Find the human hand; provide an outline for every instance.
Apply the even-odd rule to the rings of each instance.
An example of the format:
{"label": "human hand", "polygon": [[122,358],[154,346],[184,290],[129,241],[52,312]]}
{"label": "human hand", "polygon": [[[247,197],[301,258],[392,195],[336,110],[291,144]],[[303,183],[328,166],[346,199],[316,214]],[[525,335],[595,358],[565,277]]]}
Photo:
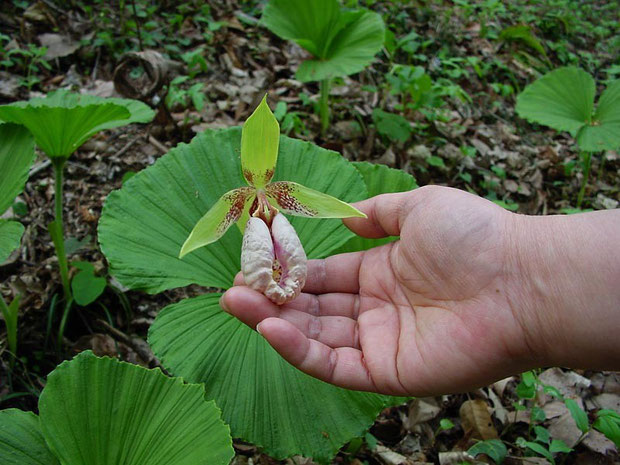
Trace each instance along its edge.
{"label": "human hand", "polygon": [[620,348],[615,342],[620,326],[620,250],[614,240],[620,230],[620,211],[565,216],[533,217],[513,214],[485,199],[454,189],[430,185],[410,192],[381,195],[356,204],[369,218],[345,219],[346,226],[363,237],[399,236],[401,240],[369,250],[309,261],[305,290],[296,300],[279,307],[259,293],[244,286],[240,274],[220,301],[223,308],[259,332],[286,360],[308,374],[343,387],[389,394],[424,396],[469,390],[527,369],[554,364],[617,369],[620,365]]}
{"label": "human hand", "polygon": [[[259,293],[244,286],[236,286],[226,292],[221,301],[224,308],[253,328],[260,324],[260,332],[283,357],[303,371],[323,380],[348,388],[394,394],[426,395],[472,388],[520,370],[532,357],[511,305],[514,292],[506,282],[506,244],[509,239],[510,213],[488,201],[458,190],[432,186],[405,193],[382,195],[355,205],[368,215],[368,219],[347,219],[344,224],[364,237],[400,236],[400,240],[368,251],[340,255],[309,262],[307,283],[303,293],[294,301],[279,307]],[[243,284],[242,276],[238,276],[235,284]]]}

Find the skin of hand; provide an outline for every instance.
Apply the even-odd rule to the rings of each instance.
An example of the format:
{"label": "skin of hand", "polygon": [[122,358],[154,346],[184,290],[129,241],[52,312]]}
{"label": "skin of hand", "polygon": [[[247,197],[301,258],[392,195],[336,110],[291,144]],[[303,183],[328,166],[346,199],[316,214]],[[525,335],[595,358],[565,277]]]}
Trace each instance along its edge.
{"label": "skin of hand", "polygon": [[[531,368],[555,364],[601,368],[620,368],[620,347],[616,340],[620,330],[620,212],[601,212],[571,216],[529,217],[512,213],[483,198],[451,188],[427,186],[410,192],[380,195],[354,205],[369,217],[343,220],[352,231],[364,237],[400,236],[399,240],[370,250],[339,255],[308,262],[308,278],[302,295],[280,308],[261,294],[246,287],[240,274],[219,302],[224,309],[260,333],[289,362],[306,373],[342,387],[398,395],[424,396],[466,391]],[[599,318],[593,318],[586,312],[594,310]],[[591,348],[598,338],[600,348]]]}

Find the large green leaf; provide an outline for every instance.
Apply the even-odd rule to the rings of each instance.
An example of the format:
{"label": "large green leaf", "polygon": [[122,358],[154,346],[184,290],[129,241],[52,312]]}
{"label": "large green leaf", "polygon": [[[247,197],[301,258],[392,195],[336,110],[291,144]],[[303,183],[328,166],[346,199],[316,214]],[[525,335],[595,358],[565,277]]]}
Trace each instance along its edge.
{"label": "large green leaf", "polygon": [[2,264],[9,256],[13,251],[19,247],[24,228],[22,224],[18,222],[9,220],[0,219],[0,264]]}
{"label": "large green leaf", "polygon": [[46,441],[53,453],[66,465],[227,465],[234,454],[228,427],[221,420],[219,410],[212,401],[205,401],[203,386],[184,384],[180,378],[169,378],[158,370],[150,370],[109,358],[97,358],[90,352],[83,352],[71,361],[62,363],[49,376],[39,402],[41,426]]}
{"label": "large green leaf", "polygon": [[25,101],[0,106],[0,120],[22,124],[28,128],[33,135],[38,146],[50,157],[67,157],[94,134],[102,130],[137,122],[149,122],[153,117],[155,112],[143,103],[131,100],[121,99],[107,99],[89,95],[75,94],[62,90],[50,94],[44,98],[37,98]]}
{"label": "large green leaf", "polygon": [[[127,181],[120,190],[111,193],[105,204],[99,226],[99,237],[102,249],[111,265],[111,272],[126,286],[154,293],[160,291],[193,283],[222,288],[230,287],[235,275],[240,269],[241,234],[237,228],[230,228],[222,238],[189,254],[181,260],[178,256],[182,245],[195,224],[224,193],[244,185],[239,158],[241,131],[239,127],[221,131],[208,131],[198,136],[189,144],[181,144],[148,168]],[[365,184],[356,169],[339,155],[309,143],[281,136],[279,155],[274,180],[294,181],[348,202],[366,197]],[[321,220],[295,217],[291,220],[310,258],[324,257],[353,236],[338,220],[331,219]]]}
{"label": "large green leaf", "polygon": [[31,412],[26,412],[15,409],[0,410],[0,463],[3,465],[58,465],[59,463],[48,448],[42,435],[38,417]]}
{"label": "large green leaf", "polygon": [[23,189],[28,176],[28,171],[35,157],[33,137],[25,127],[15,124],[0,124],[0,215],[12,204],[14,199]]}
{"label": "large green leaf", "polygon": [[167,307],[160,312],[149,333],[149,343],[166,368],[190,382],[204,382],[208,398],[213,398],[221,408],[224,420],[231,425],[232,434],[263,447],[267,453],[277,458],[299,454],[313,457],[316,461],[325,462],[347,441],[362,434],[372,423],[379,412],[385,405],[386,398],[378,395],[344,390],[314,379],[292,367],[277,354],[260,335],[220,309],[218,293],[185,300]]}
{"label": "large green leaf", "polygon": [[591,124],[586,125],[578,132],[577,139],[580,149],[588,151],[617,150],[620,146],[620,80],[616,80],[609,85],[600,97],[595,115],[593,117]]}
{"label": "large green leaf", "polygon": [[533,83],[527,86],[517,99],[516,111],[521,117],[530,121],[546,125],[560,131],[569,131],[574,137],[582,126],[591,121],[595,94],[595,83],[593,79],[587,72],[575,67],[563,67],[548,73]]}
{"label": "large green leaf", "polygon": [[337,0],[271,0],[264,9],[261,22],[275,34],[284,39],[293,40],[312,54],[314,59],[303,62],[296,74],[297,78],[302,81],[322,80],[352,74],[360,71],[366,67],[383,45],[385,30],[383,20],[379,14],[364,9],[353,11],[341,10]]}
{"label": "large green leaf", "polygon": [[[369,198],[385,193],[389,193],[409,191],[418,187],[415,179],[410,175],[402,170],[390,168],[384,165],[365,162],[353,162],[355,166],[362,175],[366,184]],[[391,237],[379,239],[369,239],[355,236],[334,252],[333,254],[365,250],[390,242],[397,239],[397,237]]]}

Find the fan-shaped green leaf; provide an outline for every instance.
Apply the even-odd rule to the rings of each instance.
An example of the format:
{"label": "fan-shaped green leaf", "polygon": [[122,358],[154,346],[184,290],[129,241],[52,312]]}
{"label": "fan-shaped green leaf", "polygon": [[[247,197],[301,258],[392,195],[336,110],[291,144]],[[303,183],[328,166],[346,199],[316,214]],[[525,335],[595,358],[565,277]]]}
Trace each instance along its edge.
{"label": "fan-shaped green leaf", "polygon": [[19,247],[24,228],[22,224],[18,222],[9,220],[0,219],[0,264],[2,264],[9,256],[13,251]]}
{"label": "fan-shaped green leaf", "polygon": [[0,106],[0,120],[22,124],[28,128],[33,135],[38,146],[50,157],[67,157],[94,134],[102,130],[124,125],[134,122],[148,122],[153,118],[154,112],[147,106],[140,102],[122,99],[106,99],[94,96],[75,94],[61,90],[50,94],[44,98],[37,98],[26,101]]}
{"label": "fan-shaped green leaf", "polygon": [[[369,198],[385,193],[402,192],[411,190],[419,187],[412,176],[401,170],[393,169],[383,165],[366,162],[354,162],[354,164],[363,177],[367,187]],[[333,254],[366,250],[392,241],[398,238],[393,237],[378,239],[369,239],[355,236],[334,252]]]}
{"label": "fan-shaped green leaf", "polygon": [[575,67],[563,67],[548,73],[533,83],[527,86],[517,99],[516,111],[521,117],[530,121],[546,125],[560,131],[568,131],[574,136],[580,128],[591,121],[595,94],[595,83],[593,79],[587,72]]}
{"label": "fan-shaped green leaf", "polygon": [[[105,204],[99,227],[99,237],[102,249],[111,265],[112,274],[126,286],[154,292],[195,283],[202,285],[224,288],[229,287],[240,268],[241,235],[237,228],[232,228],[218,241],[199,249],[180,260],[178,255],[182,245],[196,223],[225,192],[244,185],[239,158],[241,129],[233,128],[221,131],[208,131],[196,137],[189,145],[181,144],[148,168],[127,181],[120,190],[111,193]],[[309,143],[281,136],[279,154],[274,180],[294,181],[348,202],[365,198],[366,190],[362,178],[352,165],[339,155]],[[338,220],[321,220],[293,217],[291,221],[299,236],[309,257],[316,258],[325,256],[353,236]]]}
{"label": "fan-shaped green leaf", "polygon": [[28,176],[28,171],[34,159],[35,154],[34,149],[34,141],[31,135],[27,129],[21,125],[6,123],[8,124],[0,124],[0,215],[12,204],[14,199],[23,189]]}
{"label": "fan-shaped green leaf", "polygon": [[302,81],[320,80],[349,75],[360,71],[370,63],[383,44],[385,31],[384,23],[379,14],[366,10],[349,11],[341,10],[336,0],[271,0],[265,8],[260,21],[275,34],[285,39],[294,41],[311,53],[315,59],[303,62],[296,74],[297,78]]}
{"label": "fan-shaped green leaf", "polygon": [[149,333],[149,342],[166,368],[192,382],[204,382],[208,398],[213,398],[222,409],[223,419],[230,424],[233,437],[240,437],[263,447],[267,453],[277,458],[300,454],[313,457],[315,461],[325,462],[347,441],[362,434],[370,426],[381,409],[385,406],[386,397],[340,389],[312,378],[295,369],[280,357],[260,335],[220,309],[218,302],[220,294],[209,294],[197,298],[189,299],[167,307],[160,312]]}
{"label": "fan-shaped green leaf", "polygon": [[48,448],[42,435],[38,417],[31,412],[26,412],[15,409],[0,410],[0,462],[4,465],[58,465],[59,463]]}
{"label": "fan-shaped green leaf", "polygon": [[596,112],[590,124],[584,126],[579,132],[577,139],[580,149],[588,151],[617,150],[620,146],[620,80],[616,80],[609,85],[600,97]]}
{"label": "fan-shaped green leaf", "polygon": [[90,352],[84,352],[71,361],[62,363],[49,376],[39,402],[41,425],[44,437],[53,453],[66,465],[219,465],[227,465],[234,454],[228,427],[221,421],[219,409],[211,401],[206,402],[202,385],[186,385],[181,379],[169,378],[158,370],[148,370],[138,366],[107,358],[97,358]]}

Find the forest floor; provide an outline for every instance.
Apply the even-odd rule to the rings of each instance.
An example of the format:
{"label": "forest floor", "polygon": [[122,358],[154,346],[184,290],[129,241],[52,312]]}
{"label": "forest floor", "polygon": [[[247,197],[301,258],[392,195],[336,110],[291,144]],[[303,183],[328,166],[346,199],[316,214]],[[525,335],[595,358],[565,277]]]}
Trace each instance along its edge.
{"label": "forest floor", "polygon": [[[160,93],[159,113],[153,123],[104,131],[83,145],[68,162],[64,199],[69,259],[93,262],[99,275],[107,275],[107,263],[97,245],[97,225],[106,196],[132,174],[152,164],[168,150],[206,128],[223,128],[242,124],[267,91],[285,132],[341,153],[346,159],[379,163],[411,173],[419,185],[440,184],[474,192],[516,212],[533,215],[566,214],[581,210],[618,208],[620,198],[620,159],[617,152],[595,153],[582,205],[577,209],[577,196],[584,177],[579,150],[570,135],[525,122],[514,113],[516,96],[528,84],[547,71],[566,65],[580,66],[596,78],[599,93],[620,71],[616,2],[556,0],[552,2],[443,1],[431,2],[347,1],[380,12],[394,37],[366,71],[335,81],[330,100],[332,123],[323,136],[317,114],[318,84],[295,81],[295,70],[308,55],[296,45],[278,38],[259,25],[260,1],[164,2],[137,0],[135,13],[128,3],[123,10],[114,2],[6,1],[0,17],[0,104],[36,97],[61,87],[106,97],[118,96],[113,83],[114,69],[126,51],[157,50],[180,64],[166,93]],[[5,216],[16,217],[26,228],[21,248],[0,267],[0,289],[6,298],[21,293],[18,363],[10,369],[4,325],[0,325],[0,407],[34,410],[47,374],[61,361],[85,349],[151,367],[158,364],[145,342],[147,330],[161,307],[201,292],[196,285],[151,296],[126,290],[110,275],[105,293],[92,305],[72,310],[61,342],[55,337],[62,313],[53,303],[60,286],[57,262],[46,225],[53,219],[54,171],[42,153],[33,166],[24,192]],[[523,396],[521,376],[515,376],[470,393],[412,400],[407,404],[384,411],[363,441],[344,448],[333,463],[384,464],[460,463],[473,438],[501,438],[509,443],[519,436],[535,438],[534,425],[540,426],[575,450],[561,455],[564,464],[611,464],[620,461],[615,445],[595,430],[583,437],[563,403],[541,392],[532,399]],[[602,407],[620,411],[620,375],[613,373],[548,368],[537,373],[540,385],[554,386],[591,414]],[[235,464],[312,464],[308,459],[273,460],[254,446],[237,442]],[[412,99],[399,89],[411,84],[397,70],[421,68],[433,84]],[[505,463],[552,463],[524,446],[513,443]],[[410,124],[405,128],[379,124],[372,114],[376,108],[404,117]],[[528,32],[517,37],[501,33],[514,25],[523,25]],[[491,421],[483,425],[467,420],[476,411]],[[545,413],[542,420],[531,417],[537,408]]]}

